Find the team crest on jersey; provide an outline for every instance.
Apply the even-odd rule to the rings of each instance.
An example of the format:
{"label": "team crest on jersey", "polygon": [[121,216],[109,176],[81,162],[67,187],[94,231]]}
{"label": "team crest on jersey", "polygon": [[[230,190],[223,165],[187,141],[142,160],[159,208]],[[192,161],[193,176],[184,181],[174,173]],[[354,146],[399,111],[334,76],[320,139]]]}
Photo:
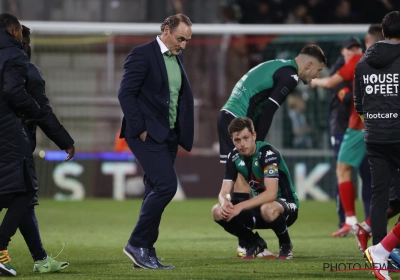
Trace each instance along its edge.
{"label": "team crest on jersey", "polygon": [[258,161],[255,161],[254,165],[257,167],[258,165]]}
{"label": "team crest on jersey", "polygon": [[268,178],[272,177],[275,178],[279,175],[278,168],[276,164],[270,164],[272,165],[267,165],[264,169],[264,178]]}

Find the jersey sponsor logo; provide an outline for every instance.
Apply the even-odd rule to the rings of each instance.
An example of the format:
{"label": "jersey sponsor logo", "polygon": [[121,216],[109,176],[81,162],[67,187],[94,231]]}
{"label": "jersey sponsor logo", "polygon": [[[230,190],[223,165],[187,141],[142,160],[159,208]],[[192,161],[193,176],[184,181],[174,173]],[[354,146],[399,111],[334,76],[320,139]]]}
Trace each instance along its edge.
{"label": "jersey sponsor logo", "polygon": [[268,162],[277,160],[277,157],[270,157],[265,159],[265,163],[269,163]]}
{"label": "jersey sponsor logo", "polygon": [[292,75],[290,76],[293,77],[296,81],[297,82],[298,82],[298,78],[299,79],[297,74]]}
{"label": "jersey sponsor logo", "polygon": [[368,113],[368,112],[364,115],[365,117],[365,119],[397,119],[398,117],[398,113],[391,113],[393,112],[387,113],[379,113],[381,112],[375,113]]}
{"label": "jersey sponsor logo", "polygon": [[232,161],[236,161],[239,157],[239,153],[235,153],[232,157]]}
{"label": "jersey sponsor logo", "polygon": [[399,90],[399,73],[388,73],[386,74],[378,74],[364,75],[362,76],[363,82],[365,86],[365,92],[368,94],[380,94],[386,96],[398,96]]}
{"label": "jersey sponsor logo", "polygon": [[266,153],[266,156],[270,156],[276,154],[270,150],[269,149]]}
{"label": "jersey sponsor logo", "polygon": [[238,165],[239,166],[245,166],[245,163],[242,159]]}
{"label": "jersey sponsor logo", "polygon": [[279,172],[278,174],[278,169],[277,165],[273,164],[269,165],[267,165],[264,169],[264,178],[274,177],[274,178],[278,176]]}

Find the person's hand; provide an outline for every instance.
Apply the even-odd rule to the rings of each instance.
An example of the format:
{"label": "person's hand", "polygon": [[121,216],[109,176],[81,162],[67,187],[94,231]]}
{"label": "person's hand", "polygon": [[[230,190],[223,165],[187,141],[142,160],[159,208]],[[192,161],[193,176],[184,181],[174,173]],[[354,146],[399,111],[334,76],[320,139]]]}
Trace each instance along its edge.
{"label": "person's hand", "polygon": [[314,88],[318,87],[318,78],[314,78],[316,79],[312,79],[311,82],[311,87]]}
{"label": "person's hand", "polygon": [[140,139],[143,141],[145,141],[147,137],[147,131],[144,131],[144,132],[140,134]]}
{"label": "person's hand", "polygon": [[69,161],[70,159],[74,157],[75,152],[75,148],[73,144],[71,147],[65,150],[65,151],[68,155],[65,159],[65,161]]}
{"label": "person's hand", "polygon": [[220,217],[224,220],[226,220],[233,208],[233,204],[231,202],[227,201],[221,205],[220,210]]}
{"label": "person's hand", "polygon": [[234,205],[229,214],[226,220],[228,222],[233,218],[239,214],[242,210],[240,204],[241,203]]}

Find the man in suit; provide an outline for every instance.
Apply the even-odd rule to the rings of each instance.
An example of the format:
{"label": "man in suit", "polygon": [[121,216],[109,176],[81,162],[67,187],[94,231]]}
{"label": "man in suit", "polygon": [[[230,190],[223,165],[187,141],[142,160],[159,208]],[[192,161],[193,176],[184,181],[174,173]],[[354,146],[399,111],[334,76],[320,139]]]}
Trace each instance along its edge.
{"label": "man in suit", "polygon": [[192,35],[190,18],[182,14],[177,14],[169,17],[162,23],[161,28],[162,34],[149,43],[133,48],[127,57],[118,97],[124,115],[120,137],[125,138],[130,149],[143,167],[145,191],[139,219],[123,252],[133,261],[136,267],[155,269],[171,269],[175,266],[166,266],[160,263],[155,251],[154,244],[158,237],[158,230],[162,214],[165,208],[175,195],[177,188],[177,178],[174,165],[179,143],[187,152],[191,150],[193,142],[194,125],[193,106],[193,97],[189,83],[183,64],[181,53],[185,48]]}

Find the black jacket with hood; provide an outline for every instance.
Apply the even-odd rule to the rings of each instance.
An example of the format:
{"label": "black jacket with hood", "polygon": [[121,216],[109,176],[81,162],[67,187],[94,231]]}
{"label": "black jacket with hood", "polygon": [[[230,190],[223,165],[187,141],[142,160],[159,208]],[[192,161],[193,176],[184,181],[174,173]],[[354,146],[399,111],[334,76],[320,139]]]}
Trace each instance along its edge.
{"label": "black jacket with hood", "polygon": [[365,133],[364,138],[366,143],[385,144],[400,143],[400,44],[392,41],[385,40],[376,43],[369,48],[358,63],[355,71],[354,90],[354,98],[355,108],[358,114],[363,114],[364,118]]}
{"label": "black jacket with hood", "polygon": [[34,189],[37,190],[36,176],[30,142],[26,133],[26,127],[23,122],[17,114],[19,112],[28,118],[35,118],[39,116],[40,112],[40,108],[33,98],[26,92],[25,88],[26,76],[28,68],[28,56],[22,51],[22,44],[18,41],[4,29],[0,29],[0,134],[0,195],[9,193],[22,192],[26,191],[26,185],[24,179],[24,168],[28,175],[27,177]]}

